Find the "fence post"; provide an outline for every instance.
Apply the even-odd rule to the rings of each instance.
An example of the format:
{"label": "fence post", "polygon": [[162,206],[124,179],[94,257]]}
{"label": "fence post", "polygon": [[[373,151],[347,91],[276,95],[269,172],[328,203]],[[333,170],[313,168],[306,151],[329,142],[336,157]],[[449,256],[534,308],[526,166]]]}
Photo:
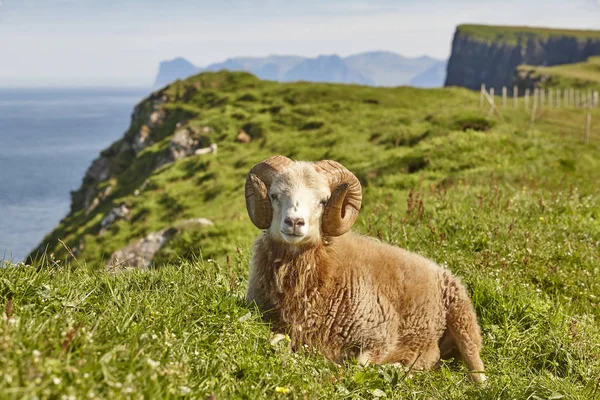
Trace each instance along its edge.
{"label": "fence post", "polygon": [[504,86],[502,88],[503,107],[503,109],[506,109],[507,107],[507,88],[508,87]]}
{"label": "fence post", "polygon": [[526,89],[525,92],[525,96],[524,101],[526,111],[527,110],[529,110],[530,93],[530,89]]}
{"label": "fence post", "polygon": [[569,91],[569,104],[572,108],[573,107],[575,106],[575,91],[572,87]]}
{"label": "fence post", "polygon": [[514,109],[518,109],[518,87],[515,85],[513,88],[513,107]]}
{"label": "fence post", "polygon": [[541,88],[539,92],[540,98],[540,109],[543,109],[545,106],[545,89],[543,88]]}
{"label": "fence post", "polygon": [[483,82],[481,85],[480,94],[480,100],[479,105],[480,109],[482,109],[484,104],[484,93],[486,90],[486,86]]}
{"label": "fence post", "polygon": [[553,107],[553,91],[552,89],[548,89],[548,106],[551,110]]}
{"label": "fence post", "polygon": [[588,144],[591,128],[591,113],[590,109],[587,110],[586,119],[586,127],[584,143]]}
{"label": "fence post", "polygon": [[492,100],[492,103],[495,104],[495,100],[494,98],[495,94],[495,90],[494,87],[491,87],[489,91],[489,94]]}
{"label": "fence post", "polygon": [[599,95],[598,91],[594,91],[593,96],[593,105],[594,107],[598,107],[599,103]]}
{"label": "fence post", "polygon": [[535,91],[534,89],[533,105],[530,117],[530,129],[533,129],[535,121],[537,111],[538,103],[537,88]]}
{"label": "fence post", "polygon": [[561,107],[561,89],[559,88],[557,89],[556,100],[556,106],[559,110]]}
{"label": "fence post", "polygon": [[575,107],[578,108],[580,107],[581,103],[580,91],[579,90],[575,90]]}

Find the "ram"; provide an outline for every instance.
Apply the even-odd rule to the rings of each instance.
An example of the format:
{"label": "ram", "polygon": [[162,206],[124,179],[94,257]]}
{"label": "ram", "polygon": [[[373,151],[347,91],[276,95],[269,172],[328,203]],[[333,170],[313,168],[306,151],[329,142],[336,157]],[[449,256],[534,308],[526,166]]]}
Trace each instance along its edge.
{"label": "ram", "polygon": [[359,213],[362,200],[362,187],[355,175],[336,161],[296,162],[282,156],[275,156],[255,165],[247,176],[245,190],[247,211],[253,223],[264,232],[255,242],[250,274],[247,300],[256,304],[276,332],[289,333],[294,347],[304,346],[316,349],[329,359],[338,362],[354,357],[361,363],[389,363],[416,369],[425,369],[436,365],[442,357],[457,357],[465,361],[474,382],[485,381],[484,367],[480,357],[482,342],[475,312],[465,289],[456,277],[430,260],[405,250],[350,231]]}

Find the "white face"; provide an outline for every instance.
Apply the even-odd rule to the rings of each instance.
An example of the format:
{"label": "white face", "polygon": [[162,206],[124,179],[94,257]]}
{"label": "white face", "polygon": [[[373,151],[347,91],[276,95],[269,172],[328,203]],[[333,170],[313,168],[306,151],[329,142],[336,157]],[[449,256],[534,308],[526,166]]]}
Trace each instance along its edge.
{"label": "white face", "polygon": [[273,212],[273,217],[269,232],[272,237],[292,245],[298,245],[321,240],[321,216],[331,193],[326,178],[315,171],[309,163],[297,163],[292,167],[288,169],[274,180],[269,190]]}

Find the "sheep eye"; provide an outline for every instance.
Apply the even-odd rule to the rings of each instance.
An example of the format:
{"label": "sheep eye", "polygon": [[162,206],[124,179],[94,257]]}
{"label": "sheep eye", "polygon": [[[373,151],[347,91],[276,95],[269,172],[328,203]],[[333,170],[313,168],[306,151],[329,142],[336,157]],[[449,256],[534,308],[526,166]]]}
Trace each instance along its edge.
{"label": "sheep eye", "polygon": [[271,194],[270,196],[273,201],[277,200],[278,198],[277,194]]}
{"label": "sheep eye", "polygon": [[329,199],[324,199],[320,201],[320,205],[325,206],[327,204],[328,200]]}

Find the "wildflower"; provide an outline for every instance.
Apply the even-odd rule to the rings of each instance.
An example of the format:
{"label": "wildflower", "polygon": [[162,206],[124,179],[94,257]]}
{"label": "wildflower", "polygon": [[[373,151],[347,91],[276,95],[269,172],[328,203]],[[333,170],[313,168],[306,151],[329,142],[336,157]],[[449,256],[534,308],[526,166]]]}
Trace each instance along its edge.
{"label": "wildflower", "polygon": [[290,393],[291,389],[284,387],[277,386],[275,389],[275,392],[279,393],[286,394]]}
{"label": "wildflower", "polygon": [[189,387],[185,386],[181,386],[180,385],[179,390],[181,394],[182,395],[186,395],[190,393],[191,393],[192,390]]}
{"label": "wildflower", "polygon": [[147,364],[152,368],[154,369],[158,367],[160,364],[160,362],[152,360],[153,359],[148,358],[147,360]]}

